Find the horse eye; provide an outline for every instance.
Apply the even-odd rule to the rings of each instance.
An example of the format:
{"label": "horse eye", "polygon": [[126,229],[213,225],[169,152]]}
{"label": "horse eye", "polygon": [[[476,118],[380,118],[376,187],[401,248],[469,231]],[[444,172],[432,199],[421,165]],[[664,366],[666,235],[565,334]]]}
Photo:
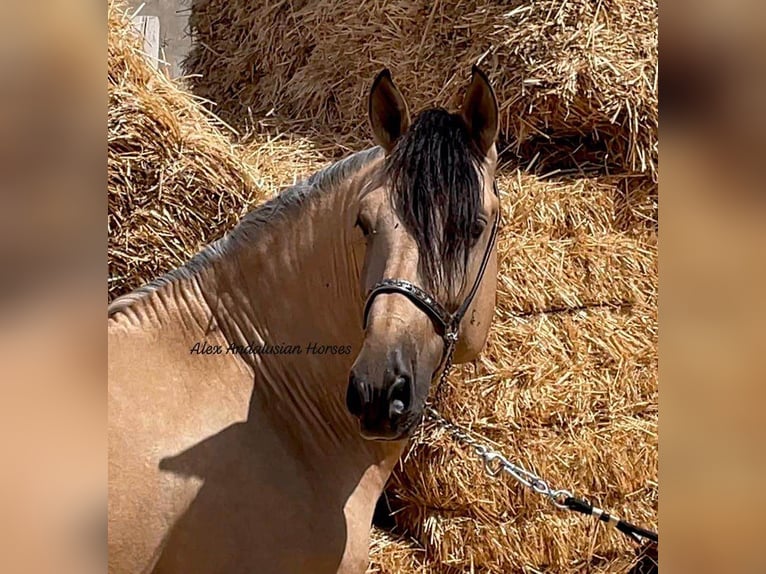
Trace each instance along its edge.
{"label": "horse eye", "polygon": [[356,221],[355,226],[359,228],[362,232],[365,237],[369,235],[370,234],[370,230],[366,222],[360,217],[358,217]]}
{"label": "horse eye", "polygon": [[487,223],[486,221],[480,218],[475,221],[472,225],[471,230],[471,235],[473,240],[477,240],[481,236],[484,231],[486,227]]}

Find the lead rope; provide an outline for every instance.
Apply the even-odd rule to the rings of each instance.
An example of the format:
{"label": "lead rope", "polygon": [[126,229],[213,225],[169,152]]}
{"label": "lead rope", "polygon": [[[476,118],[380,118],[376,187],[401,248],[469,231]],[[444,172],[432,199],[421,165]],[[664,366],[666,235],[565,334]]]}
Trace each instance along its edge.
{"label": "lead rope", "polygon": [[[584,499],[575,497],[573,493],[564,489],[554,489],[539,476],[510,461],[500,453],[477,441],[466,431],[446,419],[431,406],[427,405],[425,411],[425,417],[447,432],[450,437],[457,442],[474,450],[475,454],[482,460],[486,472],[494,478],[504,471],[521,484],[546,497],[558,508],[593,516],[611,526],[616,528],[635,542],[641,543],[643,537],[658,544],[658,533],[635,525],[592,505]],[[452,353],[450,352],[437,389],[437,395],[441,386],[446,379],[452,364]]]}

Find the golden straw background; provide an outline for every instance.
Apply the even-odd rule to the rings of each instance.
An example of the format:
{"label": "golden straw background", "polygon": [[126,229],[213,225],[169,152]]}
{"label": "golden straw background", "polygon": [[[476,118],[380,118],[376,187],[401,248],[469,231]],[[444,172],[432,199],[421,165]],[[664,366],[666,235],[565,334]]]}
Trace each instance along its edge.
{"label": "golden straw background", "polygon": [[[498,183],[502,193],[503,225],[499,240],[500,272],[497,308],[490,339],[478,362],[455,369],[439,399],[439,408],[452,420],[479,433],[513,460],[541,474],[553,487],[566,488],[631,521],[656,529],[658,496],[657,267],[657,3],[645,0],[502,2],[351,2],[332,0],[288,3],[199,2],[190,16],[196,44],[185,65],[193,76],[185,86],[170,80],[147,63],[121,5],[109,4],[109,115],[108,119],[109,299],[114,298],[179,265],[235,224],[239,217],[274,193],[347,152],[370,145],[365,98],[375,72],[388,65],[414,110],[433,103],[454,106],[466,84],[472,63],[481,58],[501,102],[504,153]],[[398,534],[374,532],[369,573],[535,572],[630,572],[638,560],[638,548],[622,535],[589,518],[559,510],[509,479],[487,477],[475,456],[427,425],[397,469],[388,489],[397,512]],[[211,113],[210,109],[245,135],[239,135]]]}

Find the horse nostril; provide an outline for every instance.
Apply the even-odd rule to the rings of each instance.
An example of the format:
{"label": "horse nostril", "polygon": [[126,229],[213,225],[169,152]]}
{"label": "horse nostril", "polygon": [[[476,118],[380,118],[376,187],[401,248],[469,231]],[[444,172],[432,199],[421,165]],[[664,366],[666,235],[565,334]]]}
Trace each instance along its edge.
{"label": "horse nostril", "polygon": [[401,416],[409,406],[411,398],[411,386],[409,377],[405,375],[399,375],[391,386],[388,393],[389,405],[389,415],[391,418]]}
{"label": "horse nostril", "polygon": [[392,418],[396,416],[401,416],[405,409],[405,405],[400,399],[396,399],[391,402],[390,407],[390,417]]}
{"label": "horse nostril", "polygon": [[353,374],[349,378],[349,383],[347,388],[346,401],[347,407],[350,413],[355,416],[361,416],[363,412],[363,400],[361,384]]}

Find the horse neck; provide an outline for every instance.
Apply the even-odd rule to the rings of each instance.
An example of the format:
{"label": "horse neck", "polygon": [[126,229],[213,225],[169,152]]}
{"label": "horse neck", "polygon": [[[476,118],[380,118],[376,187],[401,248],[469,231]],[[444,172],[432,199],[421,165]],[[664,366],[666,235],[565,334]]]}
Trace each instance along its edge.
{"label": "horse neck", "polygon": [[325,465],[334,452],[345,459],[355,452],[368,462],[371,457],[388,468],[401,452],[402,445],[377,443],[361,439],[356,424],[345,408],[345,395],[350,368],[363,342],[362,313],[364,300],[359,281],[364,252],[353,229],[359,191],[375,167],[370,165],[328,189],[311,192],[282,213],[274,213],[265,225],[245,220],[228,241],[226,254],[216,266],[215,288],[208,302],[217,323],[227,341],[240,347],[281,346],[281,352],[239,355],[252,371],[255,383],[248,417],[265,418],[289,440],[292,448],[300,448],[303,460],[311,460],[311,454],[320,454],[320,462]]}

